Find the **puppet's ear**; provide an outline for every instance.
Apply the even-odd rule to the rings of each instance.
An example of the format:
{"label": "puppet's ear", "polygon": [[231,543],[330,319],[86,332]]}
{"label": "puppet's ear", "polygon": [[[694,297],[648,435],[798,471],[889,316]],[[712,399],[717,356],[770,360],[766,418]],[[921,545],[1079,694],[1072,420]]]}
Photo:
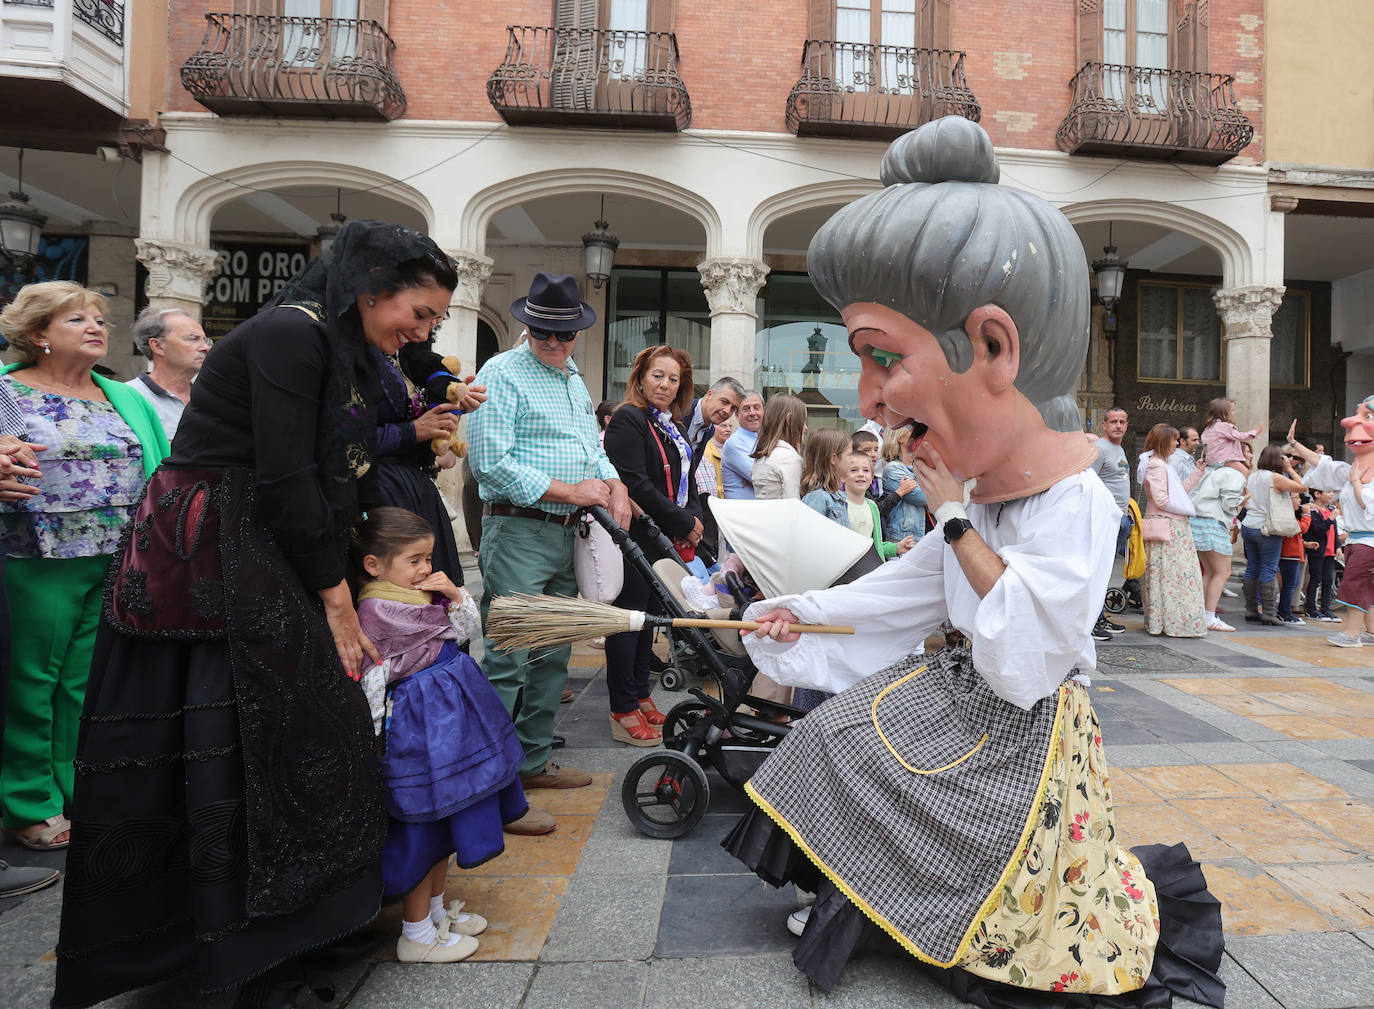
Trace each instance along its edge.
{"label": "puppet's ear", "polygon": [[966,318],[965,331],[973,347],[974,366],[990,389],[1000,392],[1012,387],[1019,371],[1020,355],[1019,336],[1016,324],[1002,307],[989,304],[976,309]]}

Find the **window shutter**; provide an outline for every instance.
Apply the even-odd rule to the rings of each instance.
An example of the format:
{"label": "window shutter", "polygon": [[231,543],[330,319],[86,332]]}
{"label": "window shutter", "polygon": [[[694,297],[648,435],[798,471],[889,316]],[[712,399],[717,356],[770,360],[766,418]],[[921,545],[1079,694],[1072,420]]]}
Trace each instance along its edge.
{"label": "window shutter", "polygon": [[669,33],[674,30],[674,24],[676,1],[672,0],[649,0],[648,9],[648,22],[647,27],[649,31]]}
{"label": "window shutter", "polygon": [[835,39],[835,5],[834,0],[809,0],[808,29],[808,39],[831,40]]}
{"label": "window shutter", "polygon": [[1191,69],[1204,73],[1209,71],[1209,42],[1210,0],[1197,0],[1193,20],[1192,43],[1193,56]]}
{"label": "window shutter", "polygon": [[555,0],[554,8],[555,26],[563,28],[577,28],[594,29],[598,27],[598,0]]}
{"label": "window shutter", "polygon": [[1078,0],[1077,11],[1077,50],[1079,66],[1092,62],[1101,62],[1103,58],[1103,27],[1102,0]]}
{"label": "window shutter", "polygon": [[363,21],[374,21],[384,29],[388,26],[388,0],[359,0],[358,9],[358,18]]}
{"label": "window shutter", "polygon": [[917,26],[916,46],[920,48],[938,49],[945,50],[952,48],[950,26],[951,0],[921,0]]}

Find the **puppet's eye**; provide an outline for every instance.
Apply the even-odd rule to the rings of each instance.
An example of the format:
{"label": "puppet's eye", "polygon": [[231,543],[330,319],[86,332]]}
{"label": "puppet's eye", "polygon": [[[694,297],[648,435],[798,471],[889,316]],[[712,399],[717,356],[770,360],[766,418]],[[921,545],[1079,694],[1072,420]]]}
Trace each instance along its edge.
{"label": "puppet's eye", "polygon": [[902,356],[900,353],[870,347],[868,350],[869,356],[881,367],[885,369],[890,369],[900,361]]}

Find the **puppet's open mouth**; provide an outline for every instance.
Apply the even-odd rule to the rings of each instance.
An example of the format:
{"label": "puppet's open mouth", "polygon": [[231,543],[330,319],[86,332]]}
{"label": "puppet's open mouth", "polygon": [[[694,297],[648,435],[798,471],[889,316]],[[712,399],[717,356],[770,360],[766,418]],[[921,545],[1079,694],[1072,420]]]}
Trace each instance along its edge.
{"label": "puppet's open mouth", "polygon": [[914,454],[928,432],[928,425],[913,419],[908,422],[908,433],[907,450]]}

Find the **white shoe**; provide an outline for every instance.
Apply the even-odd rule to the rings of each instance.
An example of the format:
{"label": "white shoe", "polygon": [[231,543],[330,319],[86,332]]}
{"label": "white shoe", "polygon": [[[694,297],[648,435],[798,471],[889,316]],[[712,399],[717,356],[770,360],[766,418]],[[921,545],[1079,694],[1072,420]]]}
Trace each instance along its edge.
{"label": "white shoe", "polygon": [[1234,632],[1236,628],[1217,617],[1208,623],[1207,628],[1208,631]]}
{"label": "white shoe", "polygon": [[1222,592],[1222,596],[1230,598],[1238,598],[1238,593],[1227,587],[1223,587]]}
{"label": "white shoe", "polygon": [[464,902],[460,900],[453,900],[449,906],[447,912],[447,919],[450,932],[466,936],[478,936],[488,927],[488,921],[481,915],[463,912]]}
{"label": "white shoe", "polygon": [[788,930],[794,935],[800,937],[803,933],[809,920],[812,910],[812,906],[806,906],[793,912],[788,916],[787,923]]}
{"label": "white shoe", "polygon": [[396,951],[396,957],[399,962],[410,963],[449,963],[461,961],[472,955],[479,947],[478,939],[465,935],[458,936],[456,942],[450,942],[450,923],[447,919],[437,927],[434,941],[428,944],[414,941],[402,935],[398,941]]}
{"label": "white shoe", "polygon": [[1360,638],[1343,631],[1336,634],[1330,635],[1327,638],[1328,643],[1337,647],[1350,648],[1361,648],[1363,643]]}

